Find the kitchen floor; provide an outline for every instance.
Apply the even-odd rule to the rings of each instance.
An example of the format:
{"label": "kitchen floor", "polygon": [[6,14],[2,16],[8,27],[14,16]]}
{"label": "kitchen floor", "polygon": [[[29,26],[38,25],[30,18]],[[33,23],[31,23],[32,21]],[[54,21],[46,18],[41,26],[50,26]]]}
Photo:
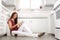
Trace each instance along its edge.
{"label": "kitchen floor", "polygon": [[27,37],[18,37],[14,38],[16,37],[10,37],[12,36],[8,37],[10,36],[4,36],[0,37],[0,40],[58,40],[56,39],[55,38],[55,37],[51,35],[45,35],[39,38]]}

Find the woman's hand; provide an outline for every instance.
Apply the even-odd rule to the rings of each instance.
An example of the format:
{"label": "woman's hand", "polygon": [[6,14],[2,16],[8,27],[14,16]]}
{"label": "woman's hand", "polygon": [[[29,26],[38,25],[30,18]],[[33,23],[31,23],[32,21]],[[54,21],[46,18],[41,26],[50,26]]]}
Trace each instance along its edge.
{"label": "woman's hand", "polygon": [[23,23],[22,21],[21,23],[17,23],[17,27],[20,27]]}
{"label": "woman's hand", "polygon": [[20,23],[15,24],[18,26],[16,27],[20,27]]}

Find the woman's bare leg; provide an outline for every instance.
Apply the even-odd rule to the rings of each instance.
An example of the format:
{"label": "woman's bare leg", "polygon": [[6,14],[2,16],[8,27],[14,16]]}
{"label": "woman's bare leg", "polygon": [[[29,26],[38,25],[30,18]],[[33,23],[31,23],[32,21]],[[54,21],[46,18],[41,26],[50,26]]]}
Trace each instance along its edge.
{"label": "woman's bare leg", "polygon": [[34,33],[25,25],[27,24],[22,24],[20,28],[17,30],[20,31],[30,33]]}

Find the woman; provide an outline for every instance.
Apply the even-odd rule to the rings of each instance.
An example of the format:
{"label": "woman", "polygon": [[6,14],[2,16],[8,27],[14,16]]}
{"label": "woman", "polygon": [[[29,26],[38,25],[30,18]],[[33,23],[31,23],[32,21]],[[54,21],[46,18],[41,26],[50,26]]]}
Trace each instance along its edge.
{"label": "woman", "polygon": [[13,33],[15,32],[11,32],[13,31],[17,31],[15,33],[18,34],[26,36],[36,37],[40,37],[44,35],[46,33],[42,32],[44,33],[36,33],[36,34],[31,31],[23,22],[19,23],[18,22],[18,16],[17,12],[13,12],[9,20],[8,19],[8,23],[10,30],[11,35]]}

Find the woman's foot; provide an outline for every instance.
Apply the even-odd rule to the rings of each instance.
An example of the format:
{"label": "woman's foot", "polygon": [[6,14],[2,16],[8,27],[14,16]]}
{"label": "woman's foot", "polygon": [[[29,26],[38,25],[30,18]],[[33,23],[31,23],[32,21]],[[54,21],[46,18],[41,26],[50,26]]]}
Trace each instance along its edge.
{"label": "woman's foot", "polygon": [[15,34],[15,36],[14,34],[15,38],[19,35]]}
{"label": "woman's foot", "polygon": [[43,33],[39,33],[38,36],[38,37],[42,37],[45,33],[44,31]]}
{"label": "woman's foot", "polygon": [[2,35],[5,36],[7,36],[7,34]]}

